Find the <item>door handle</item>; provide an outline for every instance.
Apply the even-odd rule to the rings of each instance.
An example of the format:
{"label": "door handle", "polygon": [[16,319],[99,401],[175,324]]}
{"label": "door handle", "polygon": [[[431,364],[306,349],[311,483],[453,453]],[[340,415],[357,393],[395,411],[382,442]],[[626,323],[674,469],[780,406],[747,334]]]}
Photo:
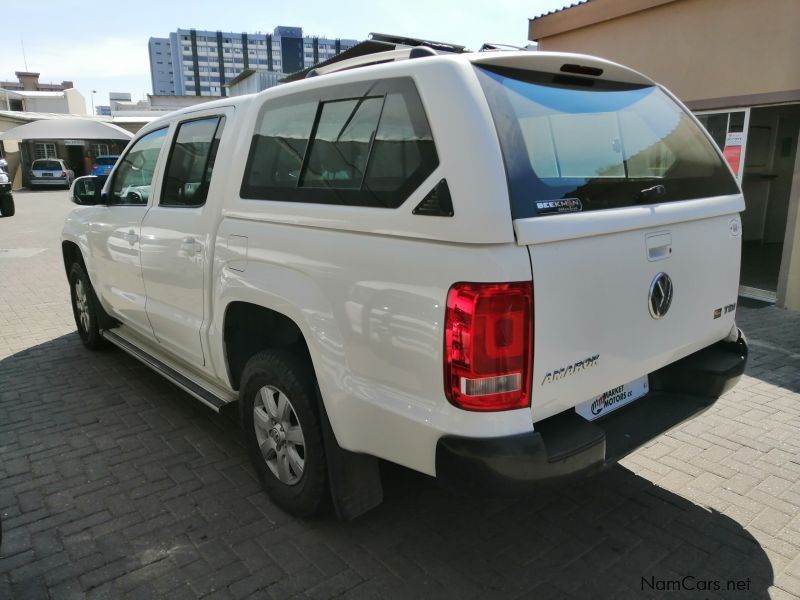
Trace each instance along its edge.
{"label": "door handle", "polygon": [[202,248],[202,244],[193,237],[185,237],[181,242],[180,246],[181,250],[190,253],[197,253],[201,252]]}
{"label": "door handle", "polygon": [[646,236],[647,260],[652,262],[661,260],[669,257],[672,252],[672,237],[670,232],[662,232]]}
{"label": "door handle", "polygon": [[123,239],[127,241],[131,244],[135,244],[139,239],[139,237],[135,232],[135,231],[131,229],[126,233],[122,235]]}

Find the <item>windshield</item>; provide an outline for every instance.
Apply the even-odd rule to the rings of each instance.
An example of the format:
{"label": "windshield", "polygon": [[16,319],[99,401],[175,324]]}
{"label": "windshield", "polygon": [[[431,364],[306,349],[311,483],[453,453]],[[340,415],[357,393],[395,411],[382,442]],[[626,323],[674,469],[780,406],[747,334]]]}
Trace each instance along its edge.
{"label": "windshield", "polygon": [[105,166],[113,166],[117,160],[118,157],[114,156],[100,156],[95,159],[95,164]]}
{"label": "windshield", "polygon": [[714,147],[688,114],[658,87],[631,85],[572,77],[567,84],[554,83],[564,76],[507,69],[478,67],[477,71],[496,125],[507,169],[514,218],[566,212],[575,212],[697,198],[739,192],[738,187]]}

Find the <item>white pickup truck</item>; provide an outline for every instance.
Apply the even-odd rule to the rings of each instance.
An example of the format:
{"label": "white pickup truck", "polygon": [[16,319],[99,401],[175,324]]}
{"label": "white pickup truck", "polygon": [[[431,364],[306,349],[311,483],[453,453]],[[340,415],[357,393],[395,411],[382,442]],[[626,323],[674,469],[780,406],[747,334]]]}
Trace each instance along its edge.
{"label": "white pickup truck", "polygon": [[519,494],[546,481],[597,472],[672,427],[711,406],[744,372],[748,346],[734,323],[740,262],[742,194],[723,157],[693,116],[669,92],[634,70],[589,56],[536,52],[439,53],[418,48],[346,61],[329,71],[253,95],[217,100],[172,113],[147,125],[129,145],[108,179],[78,178],[71,192],[77,205],[63,228],[63,253],[79,335],[90,349],[108,340],[149,365],[215,411],[238,400],[244,435],[256,470],[274,501],[293,514],[310,515],[331,501],[340,517],[353,518],[383,500],[377,459],[392,461],[458,487]]}

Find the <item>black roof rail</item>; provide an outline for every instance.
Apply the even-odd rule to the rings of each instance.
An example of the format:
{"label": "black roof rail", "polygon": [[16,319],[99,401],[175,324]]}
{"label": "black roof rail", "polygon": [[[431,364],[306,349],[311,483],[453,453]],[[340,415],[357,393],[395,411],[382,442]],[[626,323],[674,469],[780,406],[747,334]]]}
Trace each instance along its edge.
{"label": "black roof rail", "polygon": [[[440,53],[462,53],[467,51],[464,46],[447,43],[395,35],[378,33],[370,33],[369,38],[327,60],[302,70],[287,75],[280,83],[286,83],[317,76],[324,73],[334,71],[325,68],[331,65],[368,55],[395,50],[410,48],[408,58],[418,58],[436,55]],[[343,66],[342,68],[355,68],[359,66],[365,66],[365,62],[354,66]],[[377,56],[373,64],[386,61]]]}
{"label": "black roof rail", "polygon": [[370,33],[370,39],[376,41],[380,41],[398,45],[414,47],[419,46],[426,46],[431,48],[436,51],[462,53],[466,51],[466,46],[449,43],[395,35],[391,34],[375,33]]}
{"label": "black roof rail", "polygon": [[481,52],[497,50],[507,50],[522,51],[527,50],[527,48],[509,44],[501,43],[491,43],[487,42],[482,45],[477,52]]}

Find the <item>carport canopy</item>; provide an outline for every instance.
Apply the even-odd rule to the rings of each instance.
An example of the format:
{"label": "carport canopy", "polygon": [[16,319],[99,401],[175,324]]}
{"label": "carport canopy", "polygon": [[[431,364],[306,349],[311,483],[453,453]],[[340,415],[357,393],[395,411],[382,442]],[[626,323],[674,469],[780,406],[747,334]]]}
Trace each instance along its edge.
{"label": "carport canopy", "polygon": [[45,139],[49,140],[72,139],[89,140],[93,139],[110,140],[115,139],[130,140],[134,135],[118,126],[100,121],[80,118],[56,118],[54,119],[43,119],[15,127],[0,134],[0,140],[28,140]]}

